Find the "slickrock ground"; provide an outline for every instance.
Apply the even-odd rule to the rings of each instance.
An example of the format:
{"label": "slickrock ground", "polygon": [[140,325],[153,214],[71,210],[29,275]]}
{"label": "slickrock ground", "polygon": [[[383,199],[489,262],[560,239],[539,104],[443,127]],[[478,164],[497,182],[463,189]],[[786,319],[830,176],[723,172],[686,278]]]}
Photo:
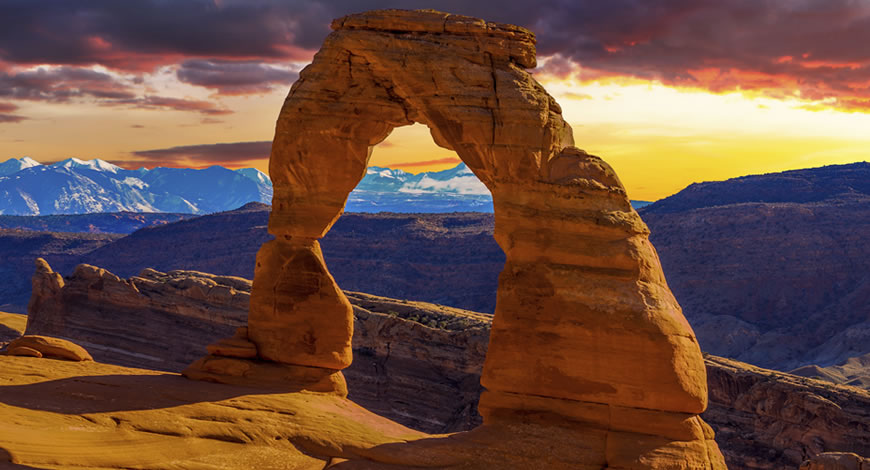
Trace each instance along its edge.
{"label": "slickrock ground", "polygon": [[178,375],[91,362],[77,363],[47,359],[0,356],[0,466],[4,459],[14,462],[3,468],[92,469],[150,468],[195,470],[240,469],[379,469],[420,468],[480,469],[601,469],[605,459],[598,434],[579,431],[575,424],[550,419],[544,426],[533,422],[483,426],[468,432],[446,435],[428,435],[411,430],[366,411],[350,401],[338,397],[304,392],[290,393],[186,380]]}
{"label": "slickrock ground", "polygon": [[[344,371],[350,390],[350,399],[371,411],[415,429],[431,432],[466,431],[481,423],[476,407],[481,388],[479,381],[488,340],[490,316],[441,306],[348,292],[355,314],[354,363]],[[796,468],[803,459],[822,451],[841,450],[867,454],[870,443],[870,392],[762,369],[738,362],[707,355],[706,362],[711,402],[703,417],[717,432],[716,438],[731,469],[763,469]],[[155,341],[180,342],[190,348],[186,355],[201,355],[206,345],[232,332],[247,308],[213,318],[224,330],[213,336],[204,335],[202,327],[195,327],[183,338],[173,330],[175,321],[148,321],[151,316],[179,317],[190,311],[220,310],[208,295],[203,301],[183,293],[177,285],[198,286],[215,277],[191,272],[151,273],[155,283],[149,291],[150,300],[171,299],[178,304],[174,312],[156,313],[150,310],[121,309],[122,304],[134,304],[133,300],[108,296],[88,297],[85,290],[72,295],[69,309],[82,316],[80,321],[68,318],[42,323],[55,326],[43,333],[63,336],[80,335],[98,360],[120,364],[176,364],[176,372],[186,365],[170,356],[179,350],[168,347],[148,346],[150,354],[159,354],[160,362],[145,361],[137,348]],[[126,291],[111,286],[113,277],[102,286],[118,296]],[[64,289],[86,287],[73,277]],[[11,315],[18,328],[23,330],[23,316]],[[248,296],[249,283],[241,285],[237,295]],[[127,342],[125,338],[140,334],[143,341]],[[192,321],[181,317],[179,325]],[[114,312],[102,316],[96,312]],[[137,282],[135,277],[125,282]]]}

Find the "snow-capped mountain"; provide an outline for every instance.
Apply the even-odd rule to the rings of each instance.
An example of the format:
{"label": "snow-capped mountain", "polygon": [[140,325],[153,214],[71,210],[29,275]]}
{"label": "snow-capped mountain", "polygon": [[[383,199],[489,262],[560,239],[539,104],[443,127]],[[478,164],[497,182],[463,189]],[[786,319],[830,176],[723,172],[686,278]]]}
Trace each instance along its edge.
{"label": "snow-capped mountain", "polygon": [[[98,159],[84,160],[72,158],[49,165],[43,165],[27,157],[0,162],[0,215],[40,215],[130,211],[135,212],[165,212],[199,214],[231,210],[253,201],[271,203],[273,188],[268,176],[255,168],[231,170],[216,165],[205,169],[167,168],[128,170]],[[349,197],[345,210],[351,212],[493,212],[492,195],[463,162],[456,167],[443,171],[414,174],[398,169],[369,167],[363,179]],[[633,201],[637,208],[642,202]]]}
{"label": "snow-capped mountain", "polygon": [[20,159],[10,159],[0,164],[0,177],[15,173],[24,169],[40,165],[40,163],[26,156]]}
{"label": "snow-capped mountain", "polygon": [[251,201],[271,203],[272,189],[267,177],[259,180],[250,176],[250,172],[235,171],[216,166],[200,170],[179,168],[163,168],[127,170],[99,159],[83,160],[72,158],[49,165],[43,165],[27,157],[20,159],[12,159],[0,164],[0,215],[40,215],[130,211],[139,212],[209,213],[235,209]]}
{"label": "snow-capped mountain", "polygon": [[373,166],[368,168],[365,176],[349,197],[346,207],[347,212],[464,212],[468,211],[481,212],[493,212],[491,193],[463,162],[457,166],[447,170],[414,174],[400,170]]}
{"label": "snow-capped mountain", "polygon": [[116,173],[124,169],[115,165],[99,159],[87,160],[87,161],[72,157],[55,163],[50,166],[54,167],[81,170],[103,171],[112,173]]}
{"label": "snow-capped mountain", "polygon": [[253,168],[243,168],[235,170],[235,171],[251,179],[258,184],[258,188],[260,188],[260,202],[271,203],[272,193],[272,184],[268,175],[257,169]]}

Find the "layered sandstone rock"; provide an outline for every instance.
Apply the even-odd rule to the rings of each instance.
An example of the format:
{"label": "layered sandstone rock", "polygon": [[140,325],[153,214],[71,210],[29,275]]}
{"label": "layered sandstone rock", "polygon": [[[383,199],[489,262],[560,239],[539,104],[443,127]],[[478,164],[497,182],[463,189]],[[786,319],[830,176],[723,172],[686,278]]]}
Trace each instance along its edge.
{"label": "layered sandstone rock", "polygon": [[22,335],[25,329],[27,319],[25,315],[4,312],[0,312],[0,348],[2,348],[11,341]]}
{"label": "layered sandstone rock", "polygon": [[5,350],[8,355],[17,356],[44,357],[68,360],[73,361],[92,361],[93,359],[89,353],[82,347],[70,341],[64,339],[37,335],[24,335],[10,342]]}
{"label": "layered sandstone rock", "polygon": [[[352,307],[327,270],[318,241],[339,217],[349,194],[364,175],[372,148],[396,127],[418,122],[428,126],[436,143],[455,152],[493,193],[496,239],[508,259],[500,278],[496,311],[481,383],[487,388],[478,407],[485,422],[482,433],[519,423],[562,426],[571,421],[589,437],[576,464],[630,468],[725,468],[711,430],[698,416],[706,407],[705,369],[696,339],[668,288],[644,224],[633,209],[615,172],[602,160],[574,147],[572,133],[555,101],[524,69],[535,66],[534,34],[522,28],[437,12],[387,10],[353,15],[334,21],[331,35],[291,89],[279,116],[269,164],[275,192],[268,231],[276,237],[258,252],[247,332],[261,359],[298,367],[322,368],[324,374],[338,374],[351,363]],[[209,379],[229,383],[263,365],[252,359],[233,358],[232,367],[210,371]],[[220,357],[213,354],[185,371],[194,378]]]}
{"label": "layered sandstone rock", "polygon": [[729,359],[707,356],[707,367],[710,392],[710,406],[703,418],[716,428],[718,440],[729,464],[736,468],[765,469],[797,468],[802,462],[819,453],[828,452],[849,452],[870,456],[870,392],[854,387],[838,385],[761,368]]}
{"label": "layered sandstone rock", "polygon": [[800,469],[803,470],[865,470],[870,468],[870,459],[865,458],[853,453],[831,452],[817,455],[801,464]]}
{"label": "layered sandstone rock", "polygon": [[163,273],[150,269],[128,279],[122,279],[104,269],[88,265],[79,265],[70,277],[64,279],[40,258],[36,263],[26,333],[71,338],[85,347],[100,361],[161,370],[181,370],[203,354],[203,345],[227,334],[245,323],[249,297],[250,281],[239,278],[184,271]]}
{"label": "layered sandstone rock", "polygon": [[[31,312],[30,333],[66,337],[86,346],[98,361],[126,366],[180,372],[207,350],[213,356],[188,373],[203,379],[235,378],[236,382],[254,383],[278,388],[295,369],[288,365],[272,364],[252,369],[246,360],[255,358],[257,350],[247,338],[245,324],[252,281],[191,271],[160,272],[148,268],[138,275],[124,280],[107,271],[83,265],[64,280],[46,264],[38,263],[33,283],[55,278],[57,288],[36,290],[32,302],[35,307]],[[481,390],[479,379],[486,350],[490,316],[442,306],[349,292],[348,296],[353,305],[356,334],[353,338],[354,362],[345,372],[351,385],[350,398],[369,409],[414,428],[429,432],[466,431],[481,422],[476,407]],[[295,370],[308,373],[308,389],[347,392],[339,377],[330,373],[318,377],[312,367]],[[12,315],[9,323],[20,329],[13,332],[15,338],[24,330],[24,317]],[[236,376],[221,373],[235,369]]]}

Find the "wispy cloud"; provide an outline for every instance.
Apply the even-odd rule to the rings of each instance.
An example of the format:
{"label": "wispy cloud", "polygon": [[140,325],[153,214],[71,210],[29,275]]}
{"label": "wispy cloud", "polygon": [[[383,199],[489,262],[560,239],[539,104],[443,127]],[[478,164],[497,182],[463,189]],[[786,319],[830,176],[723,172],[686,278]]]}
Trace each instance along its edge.
{"label": "wispy cloud", "polygon": [[222,115],[231,114],[233,111],[220,106],[213,102],[193,99],[168,97],[164,96],[145,96],[145,97],[119,101],[118,104],[129,104],[139,108],[197,112],[208,115]]}
{"label": "wispy cloud", "polygon": [[411,161],[394,163],[390,163],[388,166],[392,168],[399,167],[409,167],[428,166],[440,164],[457,164],[461,162],[461,159],[457,157],[446,157],[442,158],[422,161]]}
{"label": "wispy cloud", "polygon": [[118,165],[157,166],[206,166],[214,164],[229,166],[239,166],[248,165],[255,161],[262,161],[268,159],[271,148],[271,141],[254,141],[250,142],[217,143],[181,146],[159,149],[134,151],[130,153],[140,159],[123,161]]}
{"label": "wispy cloud", "polygon": [[16,123],[28,119],[27,117],[10,113],[17,111],[18,106],[12,103],[0,102],[0,123]]}
{"label": "wispy cloud", "polygon": [[233,62],[215,59],[205,60],[194,59],[183,62],[177,71],[177,77],[181,82],[213,89],[223,95],[235,95],[270,92],[276,86],[287,88],[298,78],[298,72],[279,66],[255,62]]}

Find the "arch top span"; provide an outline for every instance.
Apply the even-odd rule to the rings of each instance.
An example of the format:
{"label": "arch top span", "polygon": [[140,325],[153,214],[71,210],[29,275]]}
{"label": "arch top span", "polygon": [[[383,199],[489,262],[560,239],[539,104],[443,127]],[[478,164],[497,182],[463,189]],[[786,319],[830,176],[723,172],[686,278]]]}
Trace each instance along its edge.
{"label": "arch top span", "polygon": [[[453,150],[491,190],[500,182],[534,181],[546,176],[548,162],[564,148],[574,144],[571,129],[562,117],[560,107],[524,68],[535,66],[534,34],[523,28],[437,12],[388,10],[345,17],[332,22],[333,32],[290,90],[279,119],[269,167],[278,200],[269,226],[273,233],[319,238],[340,215],[346,196],[362,177],[373,145],[383,140],[393,128],[417,122],[429,126],[435,144]],[[291,202],[309,201],[302,205]]]}
{"label": "arch top span", "polygon": [[341,214],[349,194],[364,176],[373,147],[397,127],[417,122],[428,126],[436,144],[453,150],[493,194],[496,239],[506,255],[481,383],[486,389],[478,405],[485,425],[557,418],[584,425],[602,440],[599,468],[677,468],[665,455],[685,455],[690,468],[725,468],[709,429],[698,416],[707,404],[706,373],[697,340],[667,285],[646,226],[632,207],[618,176],[606,162],[573,146],[573,135],[556,102],[526,70],[535,66],[535,36],[524,28],[432,11],[382,10],[335,19],[332,32],[289,92],[279,115],[269,164],[275,192],[268,230],[277,237],[258,251],[247,329],[219,349],[224,355],[245,354],[246,362],[210,356],[191,366],[188,375],[221,381],[242,381],[268,370],[303,389],[346,394],[341,371],[352,362],[353,309],[327,269],[318,242]]}

